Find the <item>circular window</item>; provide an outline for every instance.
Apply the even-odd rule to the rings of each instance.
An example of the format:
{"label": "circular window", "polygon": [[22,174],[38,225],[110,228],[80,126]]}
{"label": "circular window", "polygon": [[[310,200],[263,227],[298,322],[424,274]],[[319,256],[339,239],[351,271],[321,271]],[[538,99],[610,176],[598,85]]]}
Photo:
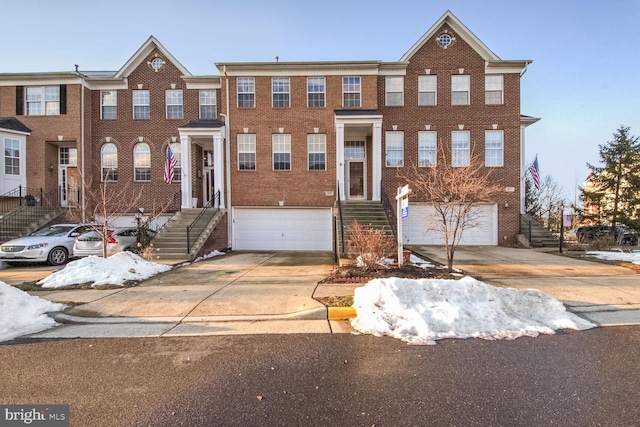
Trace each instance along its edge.
{"label": "circular window", "polygon": [[155,58],[151,63],[152,68],[157,71],[158,70],[164,65],[164,61],[163,60],[159,58]]}
{"label": "circular window", "polygon": [[440,46],[445,48],[451,44],[452,40],[451,36],[450,36],[447,34],[443,34],[438,37],[438,43]]}

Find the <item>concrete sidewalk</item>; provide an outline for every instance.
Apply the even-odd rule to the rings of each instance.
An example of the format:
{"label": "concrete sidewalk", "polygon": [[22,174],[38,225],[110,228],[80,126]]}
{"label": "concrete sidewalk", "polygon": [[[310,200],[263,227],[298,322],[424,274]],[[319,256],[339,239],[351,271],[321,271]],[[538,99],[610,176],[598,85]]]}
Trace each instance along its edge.
{"label": "concrete sidewalk", "polygon": [[317,333],[350,332],[349,322],[328,320],[326,307],[312,297],[320,281],[329,275],[334,265],[331,252],[234,252],[169,271],[145,281],[135,287],[105,290],[65,290],[37,291],[36,295],[49,300],[79,305],[71,307],[56,316],[56,320],[67,325],[32,335],[39,338],[114,337],[284,333]]}
{"label": "concrete sidewalk", "polygon": [[[554,253],[526,249],[499,247],[458,247],[455,253],[453,266],[490,285],[523,289],[538,289],[563,302],[567,309],[601,326],[640,324],[640,276],[630,269],[598,262],[574,258]],[[413,251],[435,261],[446,265],[446,254],[441,246],[409,246]]]}

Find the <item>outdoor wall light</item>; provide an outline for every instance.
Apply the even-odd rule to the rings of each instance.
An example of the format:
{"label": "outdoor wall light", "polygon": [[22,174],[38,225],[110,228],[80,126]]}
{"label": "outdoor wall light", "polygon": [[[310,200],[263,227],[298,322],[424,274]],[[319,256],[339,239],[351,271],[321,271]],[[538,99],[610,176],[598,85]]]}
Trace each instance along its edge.
{"label": "outdoor wall light", "polygon": [[54,169],[54,166],[52,162],[50,162],[49,166],[49,170],[51,174],[52,173]]}
{"label": "outdoor wall light", "polygon": [[509,206],[509,204],[506,200],[504,203],[504,207],[506,210]]}

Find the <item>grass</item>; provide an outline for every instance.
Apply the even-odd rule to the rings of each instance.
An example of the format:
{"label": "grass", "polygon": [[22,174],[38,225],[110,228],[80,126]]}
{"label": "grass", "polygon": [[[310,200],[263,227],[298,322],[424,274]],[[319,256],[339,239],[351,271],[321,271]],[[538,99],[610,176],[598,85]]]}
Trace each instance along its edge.
{"label": "grass", "polygon": [[324,305],[328,307],[349,307],[353,305],[353,298],[352,294],[347,296],[331,296],[319,298],[314,298],[320,302]]}

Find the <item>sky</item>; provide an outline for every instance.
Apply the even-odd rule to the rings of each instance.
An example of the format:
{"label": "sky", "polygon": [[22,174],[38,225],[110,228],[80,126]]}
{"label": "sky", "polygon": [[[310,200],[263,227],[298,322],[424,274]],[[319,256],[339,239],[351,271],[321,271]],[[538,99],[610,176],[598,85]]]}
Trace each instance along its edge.
{"label": "sky", "polygon": [[562,187],[568,200],[572,203],[579,194],[576,189],[588,175],[587,162],[599,165],[598,146],[613,140],[613,135],[621,126],[630,127],[631,136],[640,136],[640,116],[636,102],[640,89],[638,48],[640,44],[640,3],[636,0],[615,0],[595,2],[580,0],[495,0],[488,2],[473,0],[451,0],[447,2],[428,0],[328,0],[317,2],[287,0],[227,2],[198,0],[114,0],[107,2],[64,0],[0,0],[3,22],[3,47],[0,62],[0,73],[19,72],[73,71],[76,63],[85,71],[118,70],[152,34],[194,75],[217,75],[216,62],[271,62],[276,55],[282,61],[398,60],[448,9],[498,56],[506,60],[533,60],[521,80],[521,114],[542,118],[527,129],[525,159],[528,164],[537,154],[541,177],[549,175]]}

